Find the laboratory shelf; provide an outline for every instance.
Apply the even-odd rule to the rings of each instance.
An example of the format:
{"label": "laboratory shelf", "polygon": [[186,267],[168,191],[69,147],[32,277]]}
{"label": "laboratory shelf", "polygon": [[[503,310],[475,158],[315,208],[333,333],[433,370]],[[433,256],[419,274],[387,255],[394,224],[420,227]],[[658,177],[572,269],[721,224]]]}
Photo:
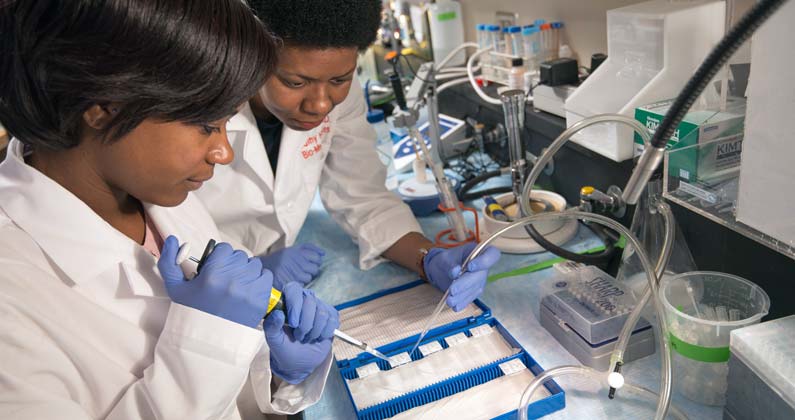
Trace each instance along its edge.
{"label": "laboratory shelf", "polygon": [[736,216],[740,175],[739,165],[718,170],[711,168],[703,174],[692,173],[695,166],[704,173],[704,165],[700,163],[694,165],[692,162],[703,161],[715,152],[718,146],[725,143],[725,138],[681,148],[667,151],[664,160],[663,195],[667,200],[736,232],[790,258],[795,259],[795,241],[785,242],[772,237],[739,221]]}

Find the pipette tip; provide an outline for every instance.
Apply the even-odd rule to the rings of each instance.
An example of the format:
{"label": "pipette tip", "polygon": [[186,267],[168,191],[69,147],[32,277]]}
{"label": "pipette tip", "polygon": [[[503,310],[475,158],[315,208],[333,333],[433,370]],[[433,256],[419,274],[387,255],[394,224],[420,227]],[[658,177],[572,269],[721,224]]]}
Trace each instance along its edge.
{"label": "pipette tip", "polygon": [[379,351],[372,347],[368,345],[365,350],[367,352],[375,356],[388,362],[390,362],[389,358],[385,355]]}

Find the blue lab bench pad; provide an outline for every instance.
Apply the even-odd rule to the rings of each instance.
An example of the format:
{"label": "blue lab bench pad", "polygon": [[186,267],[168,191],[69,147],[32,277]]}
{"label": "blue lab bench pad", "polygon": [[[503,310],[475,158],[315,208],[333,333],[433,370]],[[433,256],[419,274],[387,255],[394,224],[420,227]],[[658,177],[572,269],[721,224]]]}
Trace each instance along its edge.
{"label": "blue lab bench pad", "polygon": [[[374,420],[388,418],[413,408],[433,402],[488,382],[504,375],[499,365],[509,360],[518,359],[537,376],[543,369],[498,320],[492,317],[490,308],[477,299],[473,302],[484,312],[478,316],[456,321],[430,330],[421,343],[426,344],[436,340],[444,348],[449,347],[443,338],[463,332],[470,337],[469,329],[486,324],[496,329],[510,345],[521,350],[516,354],[496,361],[490,364],[362,410],[355,406],[347,381],[358,377],[355,368],[375,362],[383,372],[391,368],[388,363],[367,353],[360,353],[356,358],[337,361],[346,391],[359,420]],[[551,395],[546,398],[530,404],[528,408],[528,418],[539,418],[558,410],[565,408],[565,394],[558,384],[551,380],[544,385]],[[338,310],[355,306],[389,294],[400,292],[424,283],[421,279],[407,284],[386,290],[336,306]],[[388,356],[410,351],[419,336],[418,334],[380,347],[377,349]],[[494,418],[504,420],[518,418],[515,410]],[[411,356],[413,362],[424,357],[416,350]]]}

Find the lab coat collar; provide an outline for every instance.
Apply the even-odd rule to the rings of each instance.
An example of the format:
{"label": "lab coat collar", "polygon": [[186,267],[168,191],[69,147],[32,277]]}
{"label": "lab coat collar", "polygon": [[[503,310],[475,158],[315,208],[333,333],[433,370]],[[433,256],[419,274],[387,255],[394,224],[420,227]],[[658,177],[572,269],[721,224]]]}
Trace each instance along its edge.
{"label": "lab coat collar", "polygon": [[[144,296],[166,296],[161,280],[153,271],[152,256],[138,244],[111,226],[82,201],[51,179],[24,162],[24,144],[12,138],[5,161],[0,164],[0,206],[17,225],[31,236],[54,263],[77,285],[88,285],[102,274],[121,264],[120,268],[133,294]],[[147,267],[149,272],[140,268]]]}

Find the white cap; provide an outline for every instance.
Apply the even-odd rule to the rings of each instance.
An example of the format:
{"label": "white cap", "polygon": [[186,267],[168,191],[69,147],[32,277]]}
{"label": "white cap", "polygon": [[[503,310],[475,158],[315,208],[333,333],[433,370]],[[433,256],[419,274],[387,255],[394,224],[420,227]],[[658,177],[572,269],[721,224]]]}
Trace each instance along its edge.
{"label": "white cap", "polygon": [[616,389],[621,389],[619,388],[623,387],[625,381],[622,375],[618,372],[611,372],[608,376],[607,380],[609,386]]}

